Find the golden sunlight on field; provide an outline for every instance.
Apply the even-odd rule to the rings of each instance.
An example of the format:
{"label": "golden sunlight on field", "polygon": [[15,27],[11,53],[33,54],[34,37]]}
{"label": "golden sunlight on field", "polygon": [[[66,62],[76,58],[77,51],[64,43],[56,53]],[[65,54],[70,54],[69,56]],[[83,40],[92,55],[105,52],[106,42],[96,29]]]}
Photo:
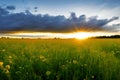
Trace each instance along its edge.
{"label": "golden sunlight on field", "polygon": [[84,40],[66,39],[0,39],[0,80],[120,80],[120,39],[90,39]]}

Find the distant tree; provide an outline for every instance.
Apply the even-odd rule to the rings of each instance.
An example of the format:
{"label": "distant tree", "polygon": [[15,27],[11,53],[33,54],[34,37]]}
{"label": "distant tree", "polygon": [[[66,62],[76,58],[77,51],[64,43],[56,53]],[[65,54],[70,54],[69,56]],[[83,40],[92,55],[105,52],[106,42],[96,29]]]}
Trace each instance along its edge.
{"label": "distant tree", "polygon": [[120,35],[113,35],[109,36],[103,36],[91,37],[94,38],[120,38]]}

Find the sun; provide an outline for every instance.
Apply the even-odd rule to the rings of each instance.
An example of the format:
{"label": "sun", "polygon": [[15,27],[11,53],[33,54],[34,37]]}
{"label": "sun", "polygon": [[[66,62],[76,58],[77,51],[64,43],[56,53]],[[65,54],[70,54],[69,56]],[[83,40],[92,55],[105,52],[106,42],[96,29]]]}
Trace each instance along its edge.
{"label": "sun", "polygon": [[73,34],[74,38],[79,39],[86,39],[90,37],[90,34],[86,32],[77,32],[79,33],[75,33]]}

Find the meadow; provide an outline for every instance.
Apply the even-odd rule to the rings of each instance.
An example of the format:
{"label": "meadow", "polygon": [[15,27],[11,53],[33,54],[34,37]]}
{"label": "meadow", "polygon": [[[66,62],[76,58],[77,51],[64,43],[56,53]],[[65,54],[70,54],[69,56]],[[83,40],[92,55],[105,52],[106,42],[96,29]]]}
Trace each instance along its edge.
{"label": "meadow", "polygon": [[47,40],[37,39],[0,39],[0,80],[120,80],[120,39],[90,39],[82,40],[68,39],[64,40],[58,39],[45,39]]}

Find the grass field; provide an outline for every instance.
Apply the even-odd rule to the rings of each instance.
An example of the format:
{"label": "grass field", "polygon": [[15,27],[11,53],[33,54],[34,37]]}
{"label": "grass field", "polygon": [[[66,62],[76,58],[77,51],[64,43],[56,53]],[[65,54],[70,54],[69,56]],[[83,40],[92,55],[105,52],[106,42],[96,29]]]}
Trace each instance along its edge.
{"label": "grass field", "polygon": [[0,80],[120,80],[120,39],[97,39],[79,40],[52,40],[45,40],[15,39],[0,39]]}

